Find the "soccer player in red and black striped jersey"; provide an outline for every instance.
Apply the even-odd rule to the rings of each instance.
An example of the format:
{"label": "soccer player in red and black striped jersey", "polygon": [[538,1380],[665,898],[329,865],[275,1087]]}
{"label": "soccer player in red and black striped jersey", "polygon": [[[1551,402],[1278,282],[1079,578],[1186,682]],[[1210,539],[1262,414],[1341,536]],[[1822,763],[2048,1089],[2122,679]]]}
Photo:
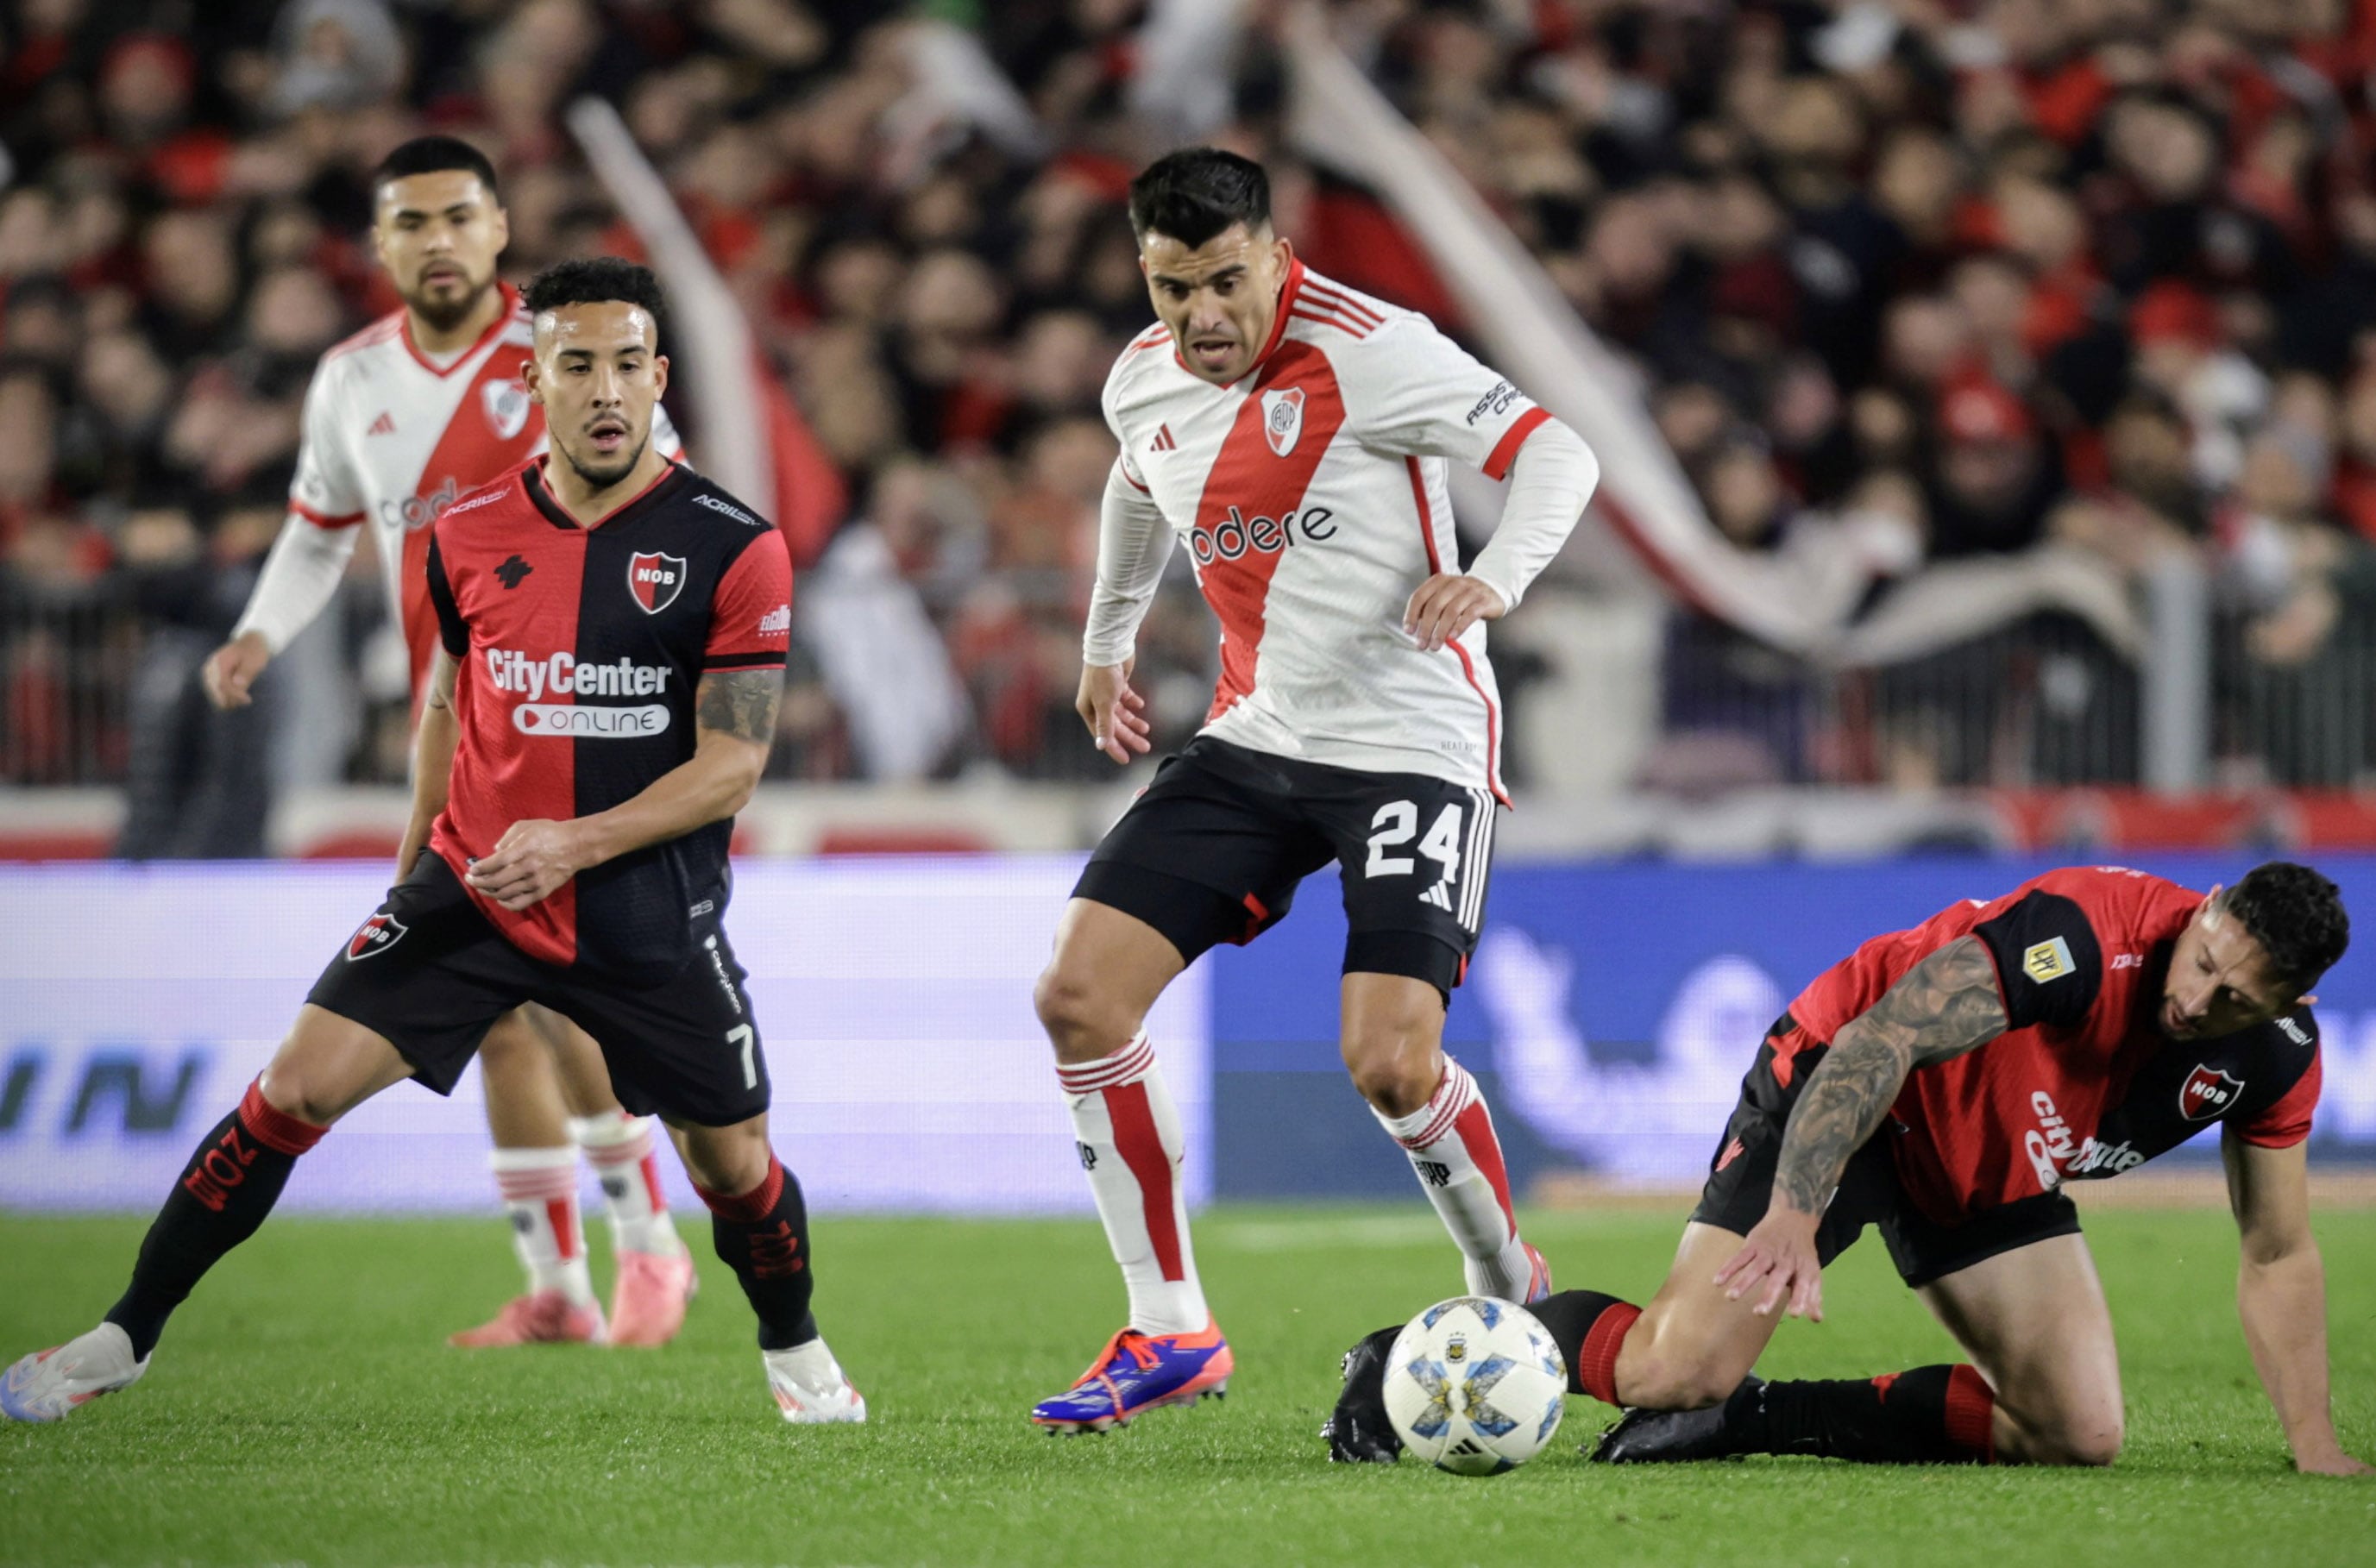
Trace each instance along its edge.
{"label": "soccer player in red and black striped jersey", "polygon": [[723,925],[731,818],[751,797],[770,748],[789,639],[790,566],[781,536],[736,500],[650,445],[668,362],[659,353],[659,288],[646,268],[606,259],[554,267],[526,292],[535,328],[528,386],[546,412],[552,452],[459,499],[435,522],[425,567],[441,636],[418,741],[414,809],[391,895],[334,955],[274,1061],[200,1146],[144,1241],[129,1289],[97,1329],[18,1363],[0,1383],[0,1410],[18,1420],[51,1420],[141,1376],[166,1319],[210,1266],[264,1220],[298,1158],[354,1106],[406,1077],[447,1094],[493,1021],[527,1001],[551,1007],[598,1035],[621,1103],[665,1121],[712,1216],[715,1245],[754,1308],[769,1388],[787,1420],[862,1421],[866,1408],[817,1333],[803,1198],[767,1143],[769,1085],[756,1021]]}
{"label": "soccer player in red and black striped jersey", "polygon": [[[2111,1463],[2122,1444],[2122,1400],[2110,1317],[2065,1182],[2115,1176],[2218,1123],[2242,1256],[2237,1301],[2248,1344],[2299,1469],[2326,1475],[2371,1473],[2339,1446],[2329,1407],[2323,1265],[2309,1224],[2305,1150],[2322,1075],[2309,988],[2346,950],[2348,922],[2334,884],[2307,867],[2275,861],[2207,896],[2121,867],[2056,870],[1993,901],[1962,901],[1916,928],[1874,938],[1806,988],[1762,1043],[1669,1277],[1645,1308],[1590,1290],[1564,1291],[1533,1306],[1566,1354],[1572,1389],[1629,1409],[1593,1452],[1611,1463],[1693,1459],[1753,1453],[1817,1455],[1872,1462]],[[1839,1382],[1764,1382],[1748,1375],[1784,1313],[1822,1318],[1821,1270],[1870,1224],[1879,1227],[1897,1268],[1964,1348],[1971,1360]],[[1328,1434],[1338,1459],[1392,1459],[1399,1450],[1378,1395],[1391,1328],[1356,1346]]]}

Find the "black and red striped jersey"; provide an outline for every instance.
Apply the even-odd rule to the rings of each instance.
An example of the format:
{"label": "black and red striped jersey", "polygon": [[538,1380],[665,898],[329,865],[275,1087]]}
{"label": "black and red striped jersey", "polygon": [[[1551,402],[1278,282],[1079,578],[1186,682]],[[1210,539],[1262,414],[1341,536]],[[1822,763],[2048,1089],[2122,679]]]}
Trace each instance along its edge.
{"label": "black and red striped jersey", "polygon": [[[455,702],[460,731],[446,804],[429,843],[459,874],[518,821],[583,817],[624,802],[695,754],[697,683],[710,671],[780,671],[789,650],[791,569],[779,532],[690,468],[671,463],[650,485],[588,528],[579,526],[549,493],[541,457],[456,501],[435,523],[426,567],[444,647],[459,663]],[[515,913],[481,899],[481,909],[516,945],[538,959],[660,978],[677,971],[722,912],[728,897],[730,822],[718,822],[586,871],[542,901]]]}
{"label": "black and red striped jersey", "polygon": [[[2170,1039],[2158,1024],[2171,950],[2204,896],[2147,873],[2110,867],[2050,871],[1996,900],[1964,900],[1917,927],[1875,937],[1809,985],[1789,1007],[1800,1043],[1829,1042],[1923,957],[1967,933],[1979,938],[1995,963],[2010,1028],[1973,1052],[1910,1073],[1884,1124],[1902,1180],[1922,1211],[1943,1224],[2078,1180],[2112,1176],[2171,1149],[2216,1122],[2256,1146],[2287,1147],[2307,1137],[2322,1082],[2316,1021],[2307,1004],[2262,1026],[2207,1039]],[[1775,1060],[1775,1076],[1787,1086],[1795,1074],[1794,1051]]]}

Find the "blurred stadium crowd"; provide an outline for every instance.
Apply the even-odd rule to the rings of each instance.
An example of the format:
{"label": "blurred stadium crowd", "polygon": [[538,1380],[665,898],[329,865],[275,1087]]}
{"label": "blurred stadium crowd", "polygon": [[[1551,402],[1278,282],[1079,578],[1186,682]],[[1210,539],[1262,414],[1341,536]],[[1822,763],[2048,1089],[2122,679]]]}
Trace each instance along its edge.
{"label": "blurred stadium crowd", "polygon": [[[111,782],[211,743],[190,672],[232,622],[280,518],[304,384],[318,352],[395,303],[370,265],[363,171],[396,140],[428,127],[473,137],[504,171],[514,278],[579,253],[637,254],[557,117],[580,92],[616,102],[723,268],[851,498],[839,571],[922,611],[956,707],[890,764],[855,738],[894,727],[912,688],[796,668],[776,774],[814,779],[992,766],[1020,777],[1086,777],[1100,766],[1070,712],[1099,496],[1112,451],[1096,400],[1111,356],[1149,317],[1121,202],[1129,174],[1180,131],[1132,107],[1149,6],[1128,0],[941,0],[900,16],[867,0],[13,0],[0,83],[0,782]],[[1586,320],[1651,377],[1655,415],[1722,531],[1747,551],[1789,551],[1807,519],[1857,515],[1911,564],[2067,543],[2141,576],[2172,555],[2199,562],[2219,596],[2218,754],[2232,778],[2347,785],[2370,770],[2376,526],[2376,0],[1482,1],[1440,6],[1360,0],[1331,7],[1344,46],[1512,224]],[[1281,229],[1322,271],[1461,325],[1441,281],[1372,198],[1299,160],[1285,145],[1281,63],[1259,9],[1235,58],[1199,62],[1232,96],[1213,137],[1271,162]],[[1788,712],[1801,675],[1730,630],[1677,611],[1660,636],[1666,730],[1722,729],[1732,691]],[[402,778],[401,661],[374,650],[377,579],[358,561],[339,636],[376,720],[313,751],[328,777]],[[1751,722],[1773,777],[2001,783],[1986,731],[1975,739],[1933,731],[1851,766]],[[1141,656],[1169,741],[1194,726],[1208,693],[1212,634],[1182,573],[1149,621]],[[914,18],[972,32],[1037,121],[966,120],[917,76]],[[2273,691],[2292,704],[2316,747],[2251,732]],[[1569,591],[1610,593],[1606,558],[1580,550]],[[2072,776],[2134,777],[2118,748]],[[1955,679],[2002,683],[2003,648]],[[1527,660],[1503,676],[1523,706]]]}

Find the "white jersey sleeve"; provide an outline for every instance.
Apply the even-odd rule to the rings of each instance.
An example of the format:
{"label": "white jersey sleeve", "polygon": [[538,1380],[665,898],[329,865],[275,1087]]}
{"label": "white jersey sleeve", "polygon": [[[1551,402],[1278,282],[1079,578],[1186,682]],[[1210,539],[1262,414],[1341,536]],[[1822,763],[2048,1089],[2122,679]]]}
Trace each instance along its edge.
{"label": "white jersey sleeve", "polygon": [[366,499],[346,460],[330,368],[327,361],[315,371],[303,405],[300,450],[287,517],[232,636],[258,633],[275,656],[322,612],[347,570],[365,513]]}
{"label": "white jersey sleeve", "polygon": [[649,441],[663,456],[674,459],[683,459],[683,448],[680,434],[668,415],[664,406],[655,403]]}
{"label": "white jersey sleeve", "polygon": [[1102,496],[1096,571],[1084,637],[1084,663],[1102,667],[1119,665],[1132,658],[1137,631],[1156,593],[1173,542],[1173,532],[1143,485],[1130,475],[1126,459],[1118,456]]}
{"label": "white jersey sleeve", "polygon": [[343,406],[338,390],[341,375],[334,360],[326,359],[316,369],[309,386],[303,409],[300,450],[291,491],[290,510],[326,528],[343,529],[363,521],[368,502],[365,488],[352,463],[348,442],[356,410]]}
{"label": "white jersey sleeve", "polygon": [[1499,373],[1479,362],[1422,316],[1399,313],[1368,338],[1337,351],[1346,357],[1348,373],[1341,377],[1350,434],[1371,451],[1396,456],[1438,457],[1465,463],[1498,480],[1505,476],[1519,446],[1550,416]]}

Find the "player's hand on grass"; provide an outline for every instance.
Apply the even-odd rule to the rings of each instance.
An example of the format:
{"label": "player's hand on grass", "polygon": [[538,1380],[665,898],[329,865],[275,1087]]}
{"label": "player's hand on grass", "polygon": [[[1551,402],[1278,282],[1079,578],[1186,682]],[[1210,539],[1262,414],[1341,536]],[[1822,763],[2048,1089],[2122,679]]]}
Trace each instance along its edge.
{"label": "player's hand on grass", "polygon": [[1498,620],[1507,610],[1500,592],[1480,579],[1457,574],[1438,574],[1423,583],[1412,596],[1407,607],[1403,628],[1423,651],[1438,651],[1479,620]]}
{"label": "player's hand on grass", "polygon": [[1780,1304],[1788,1315],[1822,1321],[1821,1268],[1815,1243],[1818,1219],[1776,1203],[1715,1277],[1715,1284],[1725,1289],[1728,1300],[1755,1299],[1754,1314],[1770,1316]]}
{"label": "player's hand on grass", "polygon": [[507,910],[519,911],[540,901],[563,886],[583,865],[573,823],[534,819],[517,822],[505,832],[491,853],[471,862],[466,877],[473,889]]}
{"label": "player's hand on grass", "polygon": [[253,683],[268,663],[272,655],[262,634],[252,630],[227,642],[212,653],[202,667],[202,682],[208,699],[220,709],[234,709],[251,705]]}
{"label": "player's hand on grass", "polygon": [[1131,686],[1129,678],[1135,662],[1134,659],[1114,666],[1084,665],[1075,707],[1089,731],[1096,747],[1118,764],[1127,764],[1135,755],[1146,755],[1151,749],[1151,725],[1145,713],[1146,699]]}

